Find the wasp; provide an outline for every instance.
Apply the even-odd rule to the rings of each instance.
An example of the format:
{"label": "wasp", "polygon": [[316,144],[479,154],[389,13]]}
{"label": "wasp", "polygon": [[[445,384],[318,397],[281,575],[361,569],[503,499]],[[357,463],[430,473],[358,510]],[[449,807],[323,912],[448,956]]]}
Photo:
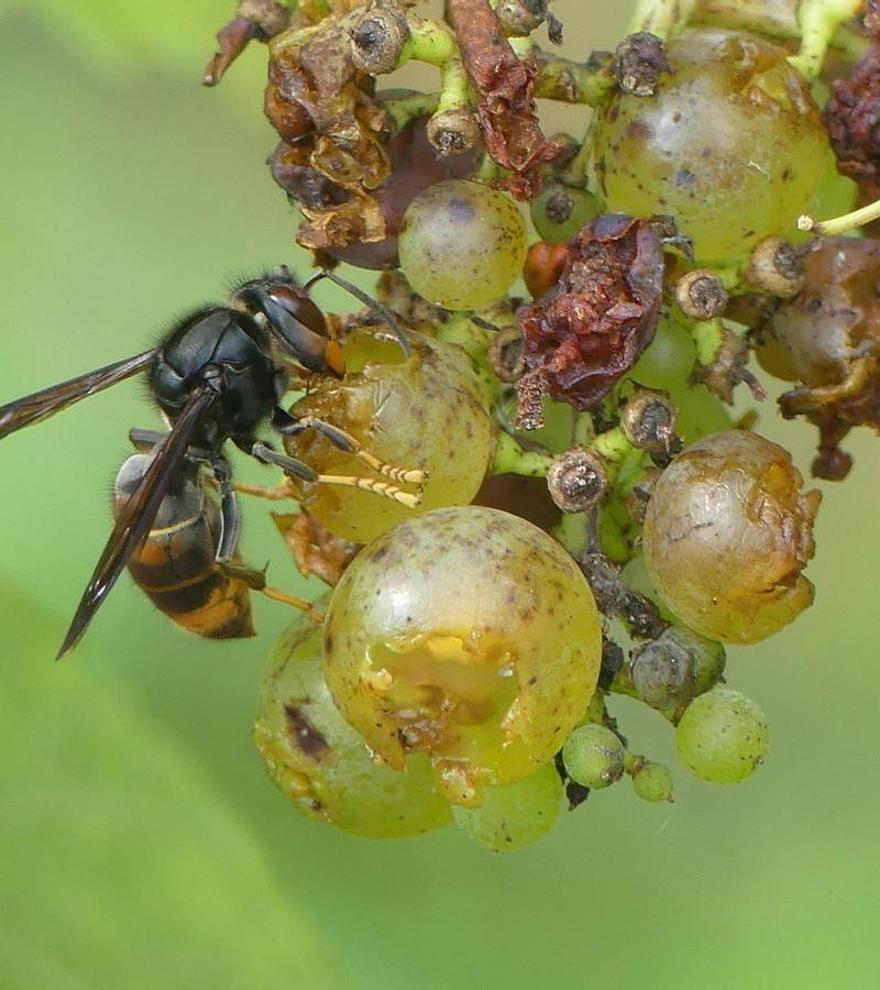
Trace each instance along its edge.
{"label": "wasp", "polygon": [[[129,438],[142,452],[131,456],[120,469],[114,489],[114,526],[77,607],[57,656],[62,657],[78,643],[126,566],[136,582],[162,611],[189,630],[215,639],[251,635],[249,591],[254,590],[308,608],[308,604],[267,587],[263,573],[242,565],[237,555],[241,515],[231,468],[223,450],[228,442],[255,459],[300,480],[360,487],[414,507],[420,497],[384,480],[366,477],[321,475],[306,464],[276,451],[258,436],[265,423],[280,435],[294,435],[310,428],[321,432],[333,443],[363,458],[371,468],[397,481],[422,484],[424,472],[397,468],[379,461],[339,427],[312,417],[297,420],[279,405],[294,375],[342,377],[345,369],[340,344],[331,337],[324,314],[307,293],[317,280],[329,277],[375,311],[409,355],[409,342],[395,315],[333,272],[321,271],[301,287],[284,266],[275,273],[239,283],[226,305],[207,304],[178,321],[154,348],[0,406],[0,438],[34,424],[124,380],[145,372],[149,390],[168,428],[167,432],[133,429]],[[219,495],[218,503],[208,496],[203,475],[210,476]]]}

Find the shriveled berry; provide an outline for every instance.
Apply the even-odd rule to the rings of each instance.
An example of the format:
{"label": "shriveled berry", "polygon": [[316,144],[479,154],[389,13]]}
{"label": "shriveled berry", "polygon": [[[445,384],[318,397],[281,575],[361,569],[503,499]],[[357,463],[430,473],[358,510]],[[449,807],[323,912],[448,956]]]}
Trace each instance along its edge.
{"label": "shriveled berry", "polygon": [[817,491],[802,492],[802,478],[784,448],[753,433],[734,430],[708,436],[689,447],[665,470],[653,490],[644,523],[643,538],[645,562],[652,581],[671,611],[684,623],[705,636],[726,642],[755,643],[779,630],[813,602],[813,584],[801,573],[814,551],[812,525],[821,498]]}

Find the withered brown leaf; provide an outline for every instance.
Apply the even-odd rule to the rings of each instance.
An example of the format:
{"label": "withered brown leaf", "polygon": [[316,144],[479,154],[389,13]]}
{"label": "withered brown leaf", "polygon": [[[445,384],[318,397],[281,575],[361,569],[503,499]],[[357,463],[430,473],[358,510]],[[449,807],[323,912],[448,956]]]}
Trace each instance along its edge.
{"label": "withered brown leaf", "polygon": [[569,257],[557,285],[536,302],[519,310],[518,319],[524,342],[524,362],[527,370],[518,383],[518,421],[524,428],[533,428],[541,422],[540,396],[545,392],[582,410],[594,408],[637,360],[654,336],[660,308],[664,266],[662,246],[655,228],[648,221],[623,215],[604,215],[589,221],[569,243]]}
{"label": "withered brown leaf", "polygon": [[295,513],[271,513],[272,518],[293,556],[298,569],[305,576],[315,575],[331,586],[335,586],[360,547],[332,534],[305,511]]}
{"label": "withered brown leaf", "polygon": [[519,59],[504,35],[497,16],[486,0],[446,0],[446,16],[454,31],[468,76],[479,95],[477,114],[485,148],[494,161],[515,174],[500,184],[519,199],[533,198],[540,191],[540,170],[565,148],[561,142],[549,141],[543,133],[536,112],[533,94],[538,74],[538,66],[534,59]]}

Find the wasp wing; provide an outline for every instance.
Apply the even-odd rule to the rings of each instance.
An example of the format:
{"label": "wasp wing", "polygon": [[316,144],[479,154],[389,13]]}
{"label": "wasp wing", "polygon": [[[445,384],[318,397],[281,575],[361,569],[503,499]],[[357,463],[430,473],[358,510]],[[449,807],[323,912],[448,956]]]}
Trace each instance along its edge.
{"label": "wasp wing", "polygon": [[118,516],[113,530],[80,601],[57,657],[59,659],[72,649],[82,637],[92,618],[107,596],[134,552],[148,535],[159,508],[188,449],[193,436],[205,413],[220,395],[215,388],[202,388],[195,392],[174,424],[173,428],[157,448],[153,459],[137,488],[125,504]]}
{"label": "wasp wing", "polygon": [[156,353],[154,349],[133,357],[122,360],[24,397],[0,407],[0,439],[24,427],[43,420],[77,402],[132,376],[145,368]]}

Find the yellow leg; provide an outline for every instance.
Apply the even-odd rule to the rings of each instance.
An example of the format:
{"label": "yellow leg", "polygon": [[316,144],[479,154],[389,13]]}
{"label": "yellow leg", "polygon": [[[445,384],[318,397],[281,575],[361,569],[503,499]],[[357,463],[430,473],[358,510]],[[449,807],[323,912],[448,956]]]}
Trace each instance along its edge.
{"label": "yellow leg", "polygon": [[354,476],[319,475],[317,479],[318,483],[357,488],[371,492],[391,499],[412,509],[421,503],[421,495],[406,492],[381,480]]}
{"label": "yellow leg", "polygon": [[288,479],[286,478],[280,485],[271,487],[259,486],[241,482],[234,482],[233,487],[236,492],[261,498],[276,501],[287,499],[296,498],[295,494]]}
{"label": "yellow leg", "polygon": [[421,485],[427,480],[427,472],[420,469],[410,469],[394,466],[380,460],[367,450],[360,448],[354,453],[373,470],[387,477],[400,482]]}
{"label": "yellow leg", "polygon": [[260,592],[271,599],[291,606],[307,613],[314,622],[319,625],[323,624],[326,615],[314,607],[313,604],[305,600],[286,593],[272,586],[265,586]]}
{"label": "yellow leg", "polygon": [[368,450],[351,434],[317,417],[307,415],[298,420],[298,424],[305,429],[310,428],[315,430],[339,448],[353,453],[374,471],[393,480],[401,482],[422,485],[427,478],[427,472],[420,469],[412,469],[393,465],[383,461]]}

